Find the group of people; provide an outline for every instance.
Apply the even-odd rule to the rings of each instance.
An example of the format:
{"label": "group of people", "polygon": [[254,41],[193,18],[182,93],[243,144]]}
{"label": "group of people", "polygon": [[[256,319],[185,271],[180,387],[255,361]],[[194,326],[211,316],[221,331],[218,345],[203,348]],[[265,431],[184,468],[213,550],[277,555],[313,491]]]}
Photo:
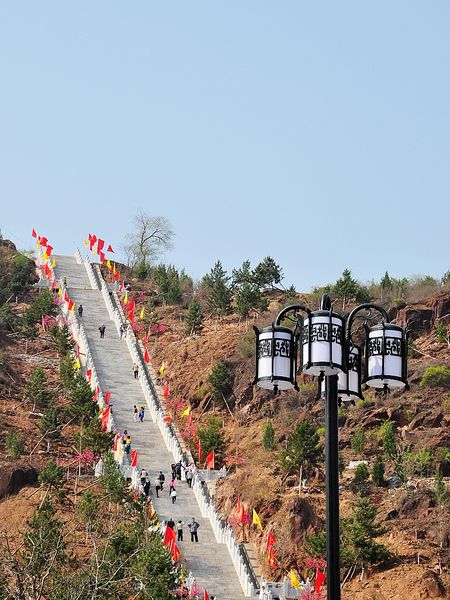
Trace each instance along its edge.
{"label": "group of people", "polygon": [[140,423],[144,421],[145,411],[144,407],[142,405],[139,410],[135,404],[133,410],[133,414],[134,422],[137,422],[139,419]]}
{"label": "group of people", "polygon": [[[171,516],[167,522],[163,522],[161,526],[161,533],[164,537],[167,526],[177,533],[177,541],[183,541],[183,528],[185,524],[182,520],[178,520],[175,524],[175,522]],[[192,517],[191,521],[186,525],[191,535],[191,542],[198,542],[198,531],[200,524],[196,521],[195,517]]]}

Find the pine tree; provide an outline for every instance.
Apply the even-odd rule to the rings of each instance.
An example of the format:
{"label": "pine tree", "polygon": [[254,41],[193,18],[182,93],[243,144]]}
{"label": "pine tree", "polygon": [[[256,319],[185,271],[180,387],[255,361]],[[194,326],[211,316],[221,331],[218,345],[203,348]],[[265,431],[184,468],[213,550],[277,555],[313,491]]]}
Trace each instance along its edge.
{"label": "pine tree", "polygon": [[281,282],[284,277],[282,269],[274,260],[271,256],[267,256],[258,264],[253,273],[255,283],[260,287],[266,288],[268,287],[273,288]]}
{"label": "pine tree", "polygon": [[360,455],[362,455],[364,452],[366,444],[366,438],[365,431],[363,426],[359,426],[355,431],[351,441],[351,447],[354,452]]}
{"label": "pine tree", "polygon": [[232,274],[232,283],[233,287],[239,287],[245,284],[251,284],[255,283],[254,276],[251,270],[251,264],[249,260],[247,260],[242,263],[242,266],[238,269],[233,269]]}
{"label": "pine tree", "polygon": [[301,469],[308,472],[315,466],[322,455],[322,449],[320,445],[320,437],[315,428],[309,421],[305,420],[298,423],[287,439],[287,448],[280,453],[280,463],[283,470],[290,475],[297,473]]}
{"label": "pine tree", "polygon": [[56,439],[60,437],[58,414],[58,410],[53,400],[51,400],[49,404],[45,410],[39,424],[39,428],[41,432],[46,438],[51,439]]}
{"label": "pine tree", "polygon": [[263,433],[264,431],[263,440],[263,445],[265,449],[270,451],[275,449],[275,431],[271,421],[268,421],[263,424]]}
{"label": "pine tree", "polygon": [[40,575],[52,564],[64,563],[66,559],[65,549],[66,545],[65,543],[62,525],[55,517],[55,512],[51,502],[48,497],[43,503],[35,512],[33,516],[28,522],[28,530],[24,537],[24,546],[25,544],[24,557],[28,564],[28,568],[29,572],[36,576]]}
{"label": "pine tree", "polygon": [[207,380],[212,389],[213,399],[220,402],[227,398],[232,393],[232,379],[229,368],[224,360],[219,360],[213,368],[210,373]]}
{"label": "pine tree", "polygon": [[383,448],[383,452],[386,457],[390,459],[394,459],[397,453],[396,443],[395,440],[394,423],[391,421],[385,421],[380,428],[380,433],[382,437]]}
{"label": "pine tree", "polygon": [[229,284],[229,279],[220,261],[217,261],[209,274],[205,276],[203,281],[209,289],[208,304],[213,314],[219,316],[223,316],[230,310],[231,302],[231,290]]}
{"label": "pine tree", "polygon": [[203,318],[201,307],[197,299],[194,297],[191,301],[188,308],[185,320],[186,326],[186,334],[190,335],[190,334],[199,332],[202,328]]}
{"label": "pine tree", "polygon": [[96,405],[93,401],[93,393],[87,381],[78,373],[72,380],[69,391],[70,404],[68,408],[68,412],[71,416],[75,417],[77,422],[81,424],[92,418],[96,413]]}
{"label": "pine tree", "polygon": [[101,478],[101,482],[108,496],[109,500],[116,503],[121,501],[125,493],[126,480],[120,472],[114,459],[112,452],[108,451],[103,456],[103,461],[104,467],[103,474]]}
{"label": "pine tree", "polygon": [[354,508],[353,521],[348,525],[349,541],[353,548],[355,562],[360,564],[361,569],[367,565],[385,561],[389,556],[389,552],[385,545],[375,542],[376,538],[382,535],[387,531],[375,522],[377,514],[376,509],[369,499],[365,498],[360,498]]}
{"label": "pine tree", "polygon": [[393,283],[393,282],[389,275],[387,271],[386,271],[380,283],[381,295],[381,301],[383,301],[383,298],[384,294],[392,291]]}
{"label": "pine tree", "polygon": [[34,405],[40,408],[44,408],[47,407],[52,397],[51,393],[47,386],[47,379],[44,370],[40,367],[36,367],[33,371],[26,387],[26,396],[29,401],[33,402]]}
{"label": "pine tree", "polygon": [[285,294],[284,303],[286,306],[289,305],[294,304],[298,302],[298,294],[294,285],[291,285],[286,289]]}
{"label": "pine tree", "polygon": [[266,310],[268,305],[267,301],[263,296],[260,289],[256,284],[244,283],[239,289],[236,294],[235,300],[236,304],[236,309],[239,315],[247,318],[251,310],[260,311]]}
{"label": "pine tree", "polygon": [[44,468],[40,471],[38,478],[39,482],[43,485],[48,485],[50,489],[58,490],[62,486],[64,475],[62,468],[57,465],[54,459],[51,459]]}
{"label": "pine tree", "polygon": [[383,486],[384,482],[385,467],[381,456],[377,456],[372,470],[372,479],[375,484],[379,486]]}

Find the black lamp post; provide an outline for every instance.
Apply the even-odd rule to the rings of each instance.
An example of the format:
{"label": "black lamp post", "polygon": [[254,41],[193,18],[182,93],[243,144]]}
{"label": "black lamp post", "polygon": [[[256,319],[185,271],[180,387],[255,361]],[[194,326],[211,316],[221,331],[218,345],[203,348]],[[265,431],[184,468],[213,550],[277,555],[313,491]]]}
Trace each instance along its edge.
{"label": "black lamp post", "polygon": [[[400,327],[390,323],[386,311],[380,306],[370,303],[360,305],[344,318],[333,311],[330,298],[326,293],[322,298],[320,310],[314,312],[304,306],[296,304],[287,307],[280,312],[273,324],[260,330],[254,326],[256,337],[256,373],[254,385],[277,392],[298,387],[296,382],[298,355],[300,350],[298,371],[318,377],[325,382],[325,417],[326,511],[327,565],[327,600],[340,600],[339,485],[338,404],[341,400],[352,400],[362,398],[361,381],[367,385],[385,391],[393,387],[405,387],[407,383],[407,347],[405,331]],[[362,348],[355,343],[352,336],[352,325],[364,310],[366,323],[375,311],[381,314],[382,323],[369,328],[365,323],[364,377],[362,381]],[[290,312],[294,318],[295,325],[292,329],[281,324]]]}

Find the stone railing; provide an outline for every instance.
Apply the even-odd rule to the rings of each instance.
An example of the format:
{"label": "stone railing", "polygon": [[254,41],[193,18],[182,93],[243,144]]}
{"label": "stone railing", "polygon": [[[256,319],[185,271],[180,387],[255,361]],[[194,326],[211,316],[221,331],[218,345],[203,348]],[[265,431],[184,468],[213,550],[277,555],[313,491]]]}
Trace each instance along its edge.
{"label": "stone railing", "polygon": [[[219,515],[205,483],[198,470],[194,467],[192,487],[201,511],[202,516],[209,519],[218,543],[226,545],[228,549],[244,592],[245,596],[250,597],[255,595],[257,590],[255,585],[256,579],[237,541],[231,528]],[[164,420],[165,414],[143,357],[143,349],[129,325],[125,335],[126,342],[132,359],[139,367],[139,378],[148,409],[153,421],[157,424],[168,449],[172,454],[175,462],[181,461],[192,462],[192,458],[183,447],[173,427]],[[110,317],[114,322],[118,331],[125,318],[116,292],[110,292],[106,283],[102,278],[101,291]],[[110,295],[114,297],[115,307]]]}

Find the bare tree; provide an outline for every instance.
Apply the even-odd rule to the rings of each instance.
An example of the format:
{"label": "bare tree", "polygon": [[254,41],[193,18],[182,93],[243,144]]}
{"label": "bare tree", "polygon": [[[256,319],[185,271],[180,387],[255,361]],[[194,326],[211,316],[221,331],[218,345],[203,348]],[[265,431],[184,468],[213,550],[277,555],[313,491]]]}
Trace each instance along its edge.
{"label": "bare tree", "polygon": [[125,252],[130,259],[131,265],[142,264],[146,266],[155,261],[163,252],[172,248],[173,244],[174,233],[171,225],[168,219],[162,216],[150,216],[141,209],[139,209],[132,222],[134,227],[134,232],[126,234],[126,239]]}

